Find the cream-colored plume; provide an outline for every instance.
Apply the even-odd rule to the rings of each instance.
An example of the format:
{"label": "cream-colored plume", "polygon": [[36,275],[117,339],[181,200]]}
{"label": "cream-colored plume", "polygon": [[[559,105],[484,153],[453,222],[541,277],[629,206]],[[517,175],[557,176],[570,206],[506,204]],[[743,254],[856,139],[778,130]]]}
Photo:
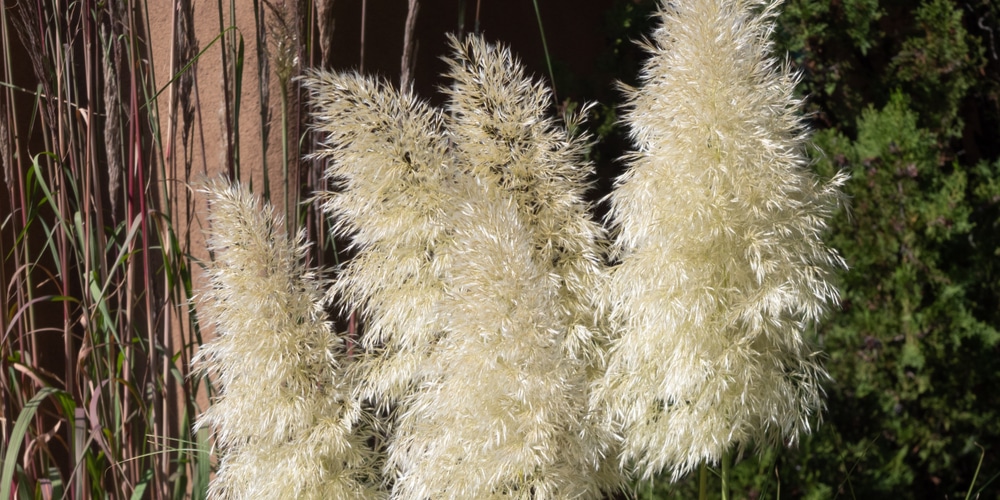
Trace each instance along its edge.
{"label": "cream-colored plume", "polygon": [[[505,46],[489,44],[479,37],[471,36],[463,41],[451,38],[454,54],[448,61],[453,84],[448,88],[447,123],[459,160],[481,181],[509,194],[532,237],[533,250],[539,262],[550,266],[551,272],[559,276],[562,299],[557,307],[568,314],[573,325],[566,343],[574,356],[598,362],[601,340],[596,324],[598,315],[595,309],[599,284],[603,279],[602,243],[605,237],[604,229],[590,217],[591,207],[584,197],[593,176],[593,166],[584,159],[588,136],[572,136],[547,115],[552,106],[550,89],[542,82],[526,76],[524,67]],[[569,116],[568,120],[577,121],[579,116]]]}
{"label": "cream-colored plume", "polygon": [[426,379],[407,401],[389,450],[389,462],[401,472],[393,494],[399,498],[593,498],[616,485],[617,471],[601,467],[611,437],[588,412],[588,376],[600,363],[593,292],[601,277],[598,242],[603,232],[589,217],[589,205],[582,199],[591,167],[582,159],[583,142],[545,116],[551,101],[545,86],[528,78],[506,48],[489,45],[476,36],[461,43],[455,40],[446,121],[455,163],[466,174],[454,184],[453,207],[447,224],[453,235],[444,253],[450,257],[439,315],[444,330],[431,363],[436,377]]}
{"label": "cream-colored plume", "polygon": [[456,213],[450,221],[454,232],[453,264],[447,277],[447,292],[440,309],[445,331],[430,362],[435,377],[428,377],[406,401],[389,448],[389,463],[400,471],[393,493],[394,498],[512,498],[535,499],[599,497],[603,485],[597,470],[601,443],[586,425],[587,386],[581,361],[566,355],[567,317],[560,306],[560,280],[549,271],[550,263],[537,260],[531,234],[508,196],[491,185],[467,184],[468,192],[456,201]]}
{"label": "cream-colored plume", "polygon": [[685,0],[664,2],[639,89],[628,89],[628,110],[624,117],[637,148],[611,196],[610,218],[615,230],[613,257],[620,263],[613,269],[607,291],[615,333],[607,370],[594,395],[624,429],[623,462],[633,460],[644,478],[669,468],[675,479],[702,461],[715,462],[728,450],[742,451],[746,445],[794,443],[823,406],[821,383],[827,376],[804,334],[839,294],[830,282],[834,270],[845,265],[837,253],[824,245],[820,237],[839,201],[842,176],[825,183],[812,173],[803,150],[808,144],[799,101],[793,95],[796,77],[773,56],[770,40],[778,2],[759,0]]}
{"label": "cream-colored plume", "polygon": [[209,426],[215,434],[220,466],[209,488],[209,497],[233,499],[358,499],[379,497],[378,461],[368,447],[368,435],[359,431],[362,414],[351,396],[351,384],[345,375],[342,339],[334,334],[326,318],[324,293],[328,283],[302,264],[306,248],[303,233],[290,242],[270,206],[261,204],[244,188],[213,183],[205,191],[209,198],[211,231],[208,244],[216,259],[208,267],[209,288],[202,294],[199,310],[205,323],[215,328],[215,338],[203,346],[195,360],[196,367],[214,378],[219,396],[199,419],[197,426]]}
{"label": "cream-colored plume", "polygon": [[329,162],[325,175],[336,186],[334,191],[319,194],[338,234],[349,239],[356,253],[339,272],[330,293],[338,297],[344,311],[358,313],[364,324],[364,334],[360,339],[365,351],[360,367],[360,395],[384,405],[396,404],[424,374],[419,373],[440,334],[439,305],[444,290],[441,278],[448,260],[443,254],[442,243],[449,238],[445,220],[455,203],[449,192],[458,173],[452,165],[440,112],[408,94],[401,94],[387,84],[357,75],[314,72],[303,82],[310,93],[315,127],[324,134],[327,147],[315,155]]}
{"label": "cream-colored plume", "polygon": [[589,208],[583,197],[591,167],[581,159],[583,144],[544,116],[551,101],[544,86],[525,77],[506,49],[497,49],[476,38],[456,46],[450,75],[454,80],[447,116],[380,83],[355,76],[314,74],[306,81],[316,107],[315,120],[330,146],[318,156],[331,160],[327,175],[339,185],[337,191],[321,195],[337,229],[350,238],[358,254],[345,265],[333,288],[347,309],[360,311],[366,325],[363,395],[393,409],[396,416],[388,442],[388,466],[395,498],[536,498],[597,497],[616,483],[617,471],[599,467],[608,449],[609,435],[589,413],[589,376],[601,366],[593,293],[601,280],[600,226],[589,219]]}

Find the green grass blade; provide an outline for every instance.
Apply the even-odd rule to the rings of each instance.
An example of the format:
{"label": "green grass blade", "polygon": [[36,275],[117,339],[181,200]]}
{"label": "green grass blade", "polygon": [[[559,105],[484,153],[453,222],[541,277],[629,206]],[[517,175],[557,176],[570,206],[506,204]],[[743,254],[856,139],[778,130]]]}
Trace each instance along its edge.
{"label": "green grass blade", "polygon": [[981,468],[983,460],[985,456],[985,450],[982,446],[977,443],[974,443],[977,447],[981,449],[982,451],[974,476],[969,486],[965,500],[969,500],[972,496],[974,487],[978,478]]}
{"label": "green grass blade", "polygon": [[194,487],[192,493],[193,498],[198,499],[202,499],[207,498],[208,485],[211,474],[211,461],[210,457],[211,447],[209,440],[209,431],[205,428],[200,428],[196,434],[196,466],[197,474],[194,480]]}
{"label": "green grass blade", "polygon": [[42,401],[50,395],[61,391],[51,387],[45,387],[38,392],[21,411],[15,424],[8,448],[4,456],[2,474],[0,478],[0,498],[6,499],[10,498],[11,488],[13,484],[13,477],[18,460],[17,455],[31,421]]}
{"label": "green grass blade", "polygon": [[542,20],[537,0],[533,0],[534,7],[542,41],[543,48],[549,73],[550,76],[553,95],[558,101],[556,85],[551,59],[548,48]]}
{"label": "green grass blade", "polygon": [[194,65],[211,48],[230,31],[238,31],[238,27],[232,26],[223,30],[218,34],[194,57],[189,61],[178,71],[173,75],[171,79],[161,86],[143,105],[143,109],[152,105],[159,97],[165,91],[178,79]]}
{"label": "green grass blade", "polygon": [[142,480],[136,486],[131,496],[131,500],[140,500],[144,498],[145,492],[153,476],[153,469],[147,469],[144,474]]}

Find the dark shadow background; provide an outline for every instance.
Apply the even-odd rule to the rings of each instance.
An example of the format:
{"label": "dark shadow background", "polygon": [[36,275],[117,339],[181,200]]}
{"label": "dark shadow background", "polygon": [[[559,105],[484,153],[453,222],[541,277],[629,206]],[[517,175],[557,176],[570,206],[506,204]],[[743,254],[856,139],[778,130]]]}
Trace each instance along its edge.
{"label": "dark shadow background", "polygon": [[[634,84],[646,54],[635,42],[651,31],[655,2],[648,0],[539,0],[538,7],[551,62],[557,113],[592,101],[603,104],[591,111],[585,127],[597,140],[590,154],[597,173],[590,198],[596,202],[609,192],[613,180],[622,170],[616,160],[628,147],[626,138],[616,123],[615,110],[622,98],[618,83]],[[533,0],[490,1],[483,0],[421,0],[416,25],[416,44],[414,68],[414,86],[418,95],[436,104],[442,103],[445,97],[437,90],[448,82],[440,76],[448,69],[442,58],[450,53],[446,34],[466,34],[478,30],[489,42],[507,44],[533,76],[551,83],[538,17]],[[334,3],[333,57],[325,66],[337,70],[353,69],[381,76],[393,82],[399,82],[407,4],[400,0],[368,0],[364,2],[365,12],[364,63],[362,67],[360,49],[363,1],[341,1]],[[599,215],[603,216],[604,209],[598,207]]]}

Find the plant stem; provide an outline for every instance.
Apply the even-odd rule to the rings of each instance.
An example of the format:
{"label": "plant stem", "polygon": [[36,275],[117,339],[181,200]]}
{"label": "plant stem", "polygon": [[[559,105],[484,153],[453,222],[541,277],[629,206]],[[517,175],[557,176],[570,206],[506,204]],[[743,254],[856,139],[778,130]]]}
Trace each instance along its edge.
{"label": "plant stem", "polygon": [[408,0],[408,9],[404,32],[404,41],[403,54],[401,64],[401,91],[405,93],[411,90],[413,82],[413,77],[412,73],[414,64],[415,40],[414,34],[416,21],[419,9],[419,4],[418,0]]}
{"label": "plant stem", "polygon": [[721,496],[722,500],[729,500],[729,480],[731,461],[731,453],[728,451],[723,454],[721,462],[721,480],[722,485],[721,490]]}
{"label": "plant stem", "polygon": [[707,464],[704,462],[702,462],[699,468],[699,500],[707,500]]}
{"label": "plant stem", "polygon": [[360,38],[359,72],[363,74],[364,72],[365,48],[365,32],[367,4],[367,0],[362,0],[361,15]]}
{"label": "plant stem", "polygon": [[281,128],[282,136],[282,163],[284,183],[285,214],[286,226],[288,234],[294,234],[297,221],[297,216],[291,211],[290,202],[290,188],[298,184],[290,182],[289,175],[288,148],[288,132],[289,128],[288,109],[288,86],[287,82],[281,82],[281,108],[282,124]]}
{"label": "plant stem", "polygon": [[[553,69],[544,31],[543,24],[537,0],[533,0],[534,7],[536,12],[536,16],[538,23],[547,65],[550,77],[553,96],[555,101],[558,102],[558,98]],[[478,22],[478,8],[477,10],[477,24]],[[478,31],[478,24],[477,26],[477,33]]]}

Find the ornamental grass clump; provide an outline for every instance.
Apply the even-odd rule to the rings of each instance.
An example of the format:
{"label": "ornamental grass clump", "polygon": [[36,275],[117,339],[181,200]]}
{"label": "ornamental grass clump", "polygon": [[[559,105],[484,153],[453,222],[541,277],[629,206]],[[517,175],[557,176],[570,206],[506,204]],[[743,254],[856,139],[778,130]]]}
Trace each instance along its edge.
{"label": "ornamental grass clump", "polygon": [[676,479],[701,462],[717,463],[730,448],[740,452],[747,446],[793,443],[823,406],[821,383],[827,376],[803,334],[839,296],[830,282],[834,270],[845,265],[836,252],[824,245],[820,237],[839,202],[842,175],[825,182],[812,173],[804,152],[809,136],[800,116],[801,102],[792,95],[797,77],[772,56],[771,35],[778,2],[759,0],[688,0],[664,3],[659,15],[662,24],[653,34],[639,89],[627,89],[628,109],[624,118],[636,147],[611,197],[610,220],[614,228],[613,256],[619,263],[612,271],[606,292],[615,333],[607,370],[595,394],[624,431],[622,462],[634,461],[643,477],[650,477],[666,467]]}
{"label": "ornamental grass clump", "polygon": [[590,168],[582,159],[582,144],[543,116],[550,101],[546,88],[527,78],[508,51],[473,38],[455,45],[448,116],[384,84],[352,75],[313,74],[306,82],[316,105],[315,126],[326,135],[327,148],[317,156],[330,160],[327,175],[338,189],[320,195],[338,230],[357,251],[331,287],[347,311],[356,311],[368,328],[361,341],[365,349],[360,395],[393,410],[392,434],[388,438],[388,468],[395,498],[554,498],[598,495],[618,478],[616,473],[598,473],[610,437],[588,416],[589,376],[598,358],[592,291],[600,280],[600,226],[590,220],[583,193]]}
{"label": "ornamental grass clump", "polygon": [[214,376],[219,396],[198,420],[197,426],[208,426],[214,431],[220,464],[208,492],[212,498],[281,498],[328,499],[377,498],[379,479],[377,460],[367,444],[360,407],[351,396],[351,384],[345,374],[343,341],[333,333],[325,312],[327,282],[302,264],[306,248],[303,233],[290,242],[269,205],[261,207],[256,199],[242,187],[210,184],[205,191],[209,198],[211,231],[208,246],[215,256],[208,269],[209,286],[202,295],[199,306],[204,321],[215,328],[215,339],[202,346],[194,362],[202,372]]}
{"label": "ornamental grass clump", "polygon": [[[313,125],[324,143],[313,159],[323,161],[332,190],[316,194],[339,236],[349,242],[351,254],[329,286],[300,267],[301,248],[275,236],[270,208],[261,213],[243,192],[214,189],[212,246],[220,255],[212,269],[208,316],[221,334],[201,355],[220,382],[223,397],[201,420],[216,427],[223,455],[215,492],[252,496],[274,487],[272,470],[252,469],[274,456],[299,483],[294,497],[324,494],[375,495],[370,467],[379,465],[390,497],[402,499],[475,498],[596,498],[619,487],[632,465],[646,479],[668,468],[676,479],[701,462],[717,463],[730,450],[795,442],[821,407],[825,373],[803,334],[838,296],[829,279],[844,261],[820,239],[839,200],[840,175],[824,182],[812,173],[803,151],[808,139],[793,92],[796,78],[769,54],[776,3],[762,0],[664,2],[640,88],[629,90],[625,120],[637,147],[609,199],[613,268],[605,266],[604,229],[592,220],[585,196],[592,170],[585,158],[586,137],[574,136],[547,115],[552,95],[543,83],[528,76],[509,50],[474,37],[453,41],[443,110],[378,80],[351,74],[310,73],[303,81],[313,104]],[[323,303],[334,301],[361,325],[357,346],[349,354],[321,317]],[[385,461],[377,461],[357,430],[361,402],[372,403],[384,418],[377,441]]]}

